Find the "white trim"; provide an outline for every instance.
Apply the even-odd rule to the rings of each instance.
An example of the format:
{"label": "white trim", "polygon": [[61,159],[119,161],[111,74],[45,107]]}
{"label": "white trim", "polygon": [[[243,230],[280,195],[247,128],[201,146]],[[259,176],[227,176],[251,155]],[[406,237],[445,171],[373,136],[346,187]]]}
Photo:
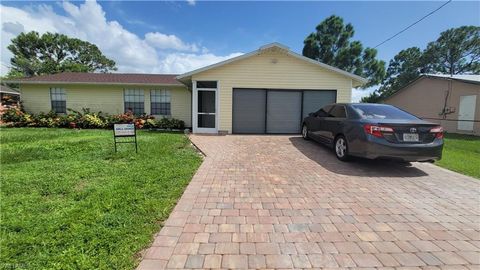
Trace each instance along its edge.
{"label": "white trim", "polygon": [[197,114],[198,103],[197,99],[196,82],[197,81],[192,81],[192,124],[192,133],[196,133],[197,131],[196,129],[198,121]]}
{"label": "white trim", "polygon": [[[217,83],[217,88],[196,88],[196,81],[192,81],[192,133],[218,133],[219,121],[219,93],[218,80]],[[199,128],[198,125],[198,91],[213,91],[215,94],[215,128]]]}
{"label": "white trim", "polygon": [[281,44],[277,43],[272,43],[261,47],[257,50],[232,58],[201,68],[176,76],[177,80],[181,80],[201,72],[218,67],[228,64],[232,62],[240,60],[259,54],[265,50],[273,47],[278,48],[285,51],[289,55],[298,59],[302,60],[329,70],[335,72],[339,73],[352,79],[355,80],[361,84],[364,84],[368,82],[368,80],[359,76],[340,69],[306,57],[291,51],[285,46]]}

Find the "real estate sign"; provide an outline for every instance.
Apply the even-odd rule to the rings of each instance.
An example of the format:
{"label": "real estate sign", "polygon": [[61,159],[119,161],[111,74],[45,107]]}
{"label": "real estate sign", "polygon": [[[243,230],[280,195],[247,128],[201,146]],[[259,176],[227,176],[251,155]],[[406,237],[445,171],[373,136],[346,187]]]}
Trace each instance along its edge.
{"label": "real estate sign", "polygon": [[[114,138],[114,144],[115,152],[117,152],[117,144],[120,143],[134,143],[136,152],[138,152],[136,129],[135,125],[133,123],[131,124],[114,124],[114,130],[113,128]],[[117,139],[118,137],[124,138],[129,137],[133,137],[134,139],[133,141],[131,140],[126,141],[121,139],[118,142]]]}
{"label": "real estate sign", "polygon": [[118,137],[122,137],[135,136],[135,125],[133,124],[114,124],[114,136]]}

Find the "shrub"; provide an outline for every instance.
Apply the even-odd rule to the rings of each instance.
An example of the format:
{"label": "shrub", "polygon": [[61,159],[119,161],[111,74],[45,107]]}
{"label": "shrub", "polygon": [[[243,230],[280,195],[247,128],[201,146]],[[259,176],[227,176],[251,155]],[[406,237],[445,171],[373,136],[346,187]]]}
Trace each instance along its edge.
{"label": "shrub", "polygon": [[146,128],[156,128],[158,126],[156,121],[153,119],[147,119],[144,124],[143,127]]}
{"label": "shrub", "polygon": [[178,119],[170,118],[163,118],[158,121],[158,127],[164,129],[184,129],[185,125],[184,121]]}
{"label": "shrub", "polygon": [[172,118],[170,120],[172,129],[178,129],[183,130],[185,127],[185,122],[181,120]]}
{"label": "shrub", "polygon": [[1,118],[2,122],[7,123],[11,126],[20,127],[25,126],[29,126],[34,120],[33,116],[22,111],[20,108],[16,107],[6,108],[2,113]]}
{"label": "shrub", "polygon": [[22,121],[23,116],[25,113],[18,108],[14,107],[15,108],[8,108],[4,110],[2,115],[1,118],[3,122],[8,123],[14,122],[18,122]]}
{"label": "shrub", "polygon": [[138,129],[147,128],[178,129],[184,129],[185,123],[181,120],[170,118],[163,118],[157,121],[150,115],[135,116],[131,111],[122,114],[114,115],[105,115],[101,112],[91,112],[88,108],[77,111],[68,109],[68,114],[60,115],[52,111],[48,113],[41,113],[36,115],[26,113],[18,108],[10,108],[3,111],[1,118],[2,121],[13,127],[21,127],[25,126],[32,127],[57,127],[90,129],[91,128],[112,128],[115,123],[134,123]]}

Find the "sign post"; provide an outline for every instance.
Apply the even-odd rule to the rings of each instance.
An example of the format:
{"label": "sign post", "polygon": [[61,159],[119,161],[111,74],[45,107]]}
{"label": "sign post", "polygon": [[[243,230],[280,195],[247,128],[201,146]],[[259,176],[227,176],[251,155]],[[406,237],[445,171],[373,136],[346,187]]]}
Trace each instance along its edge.
{"label": "sign post", "polygon": [[[114,134],[114,144],[115,152],[117,152],[117,144],[120,143],[135,143],[135,149],[137,154],[138,152],[137,139],[136,132],[136,128],[134,124],[130,124],[114,124],[114,130],[113,128]],[[134,138],[133,142],[132,140],[126,141],[117,141],[117,138],[127,138],[129,137],[133,137]]]}

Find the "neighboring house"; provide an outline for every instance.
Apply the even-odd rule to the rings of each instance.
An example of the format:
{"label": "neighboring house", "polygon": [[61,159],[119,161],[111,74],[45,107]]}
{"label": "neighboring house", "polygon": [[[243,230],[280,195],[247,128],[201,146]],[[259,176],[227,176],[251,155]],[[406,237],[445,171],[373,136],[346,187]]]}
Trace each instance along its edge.
{"label": "neighboring house", "polygon": [[300,133],[301,118],[327,104],[335,102],[351,102],[352,88],[365,84],[366,80],[356,75],[302,56],[277,43],[272,43],[250,53],[180,75],[174,75],[66,73],[28,78],[12,81],[20,85],[25,110],[34,113],[50,111],[65,112],[66,108],[78,110],[86,108],[111,114],[121,113],[131,108],[136,113],[144,113],[181,119],[197,133]]}
{"label": "neighboring house", "polygon": [[385,103],[397,106],[419,117],[433,122],[440,123],[448,132],[457,133],[480,135],[480,75],[452,75],[454,76],[444,75],[424,74],[414,81],[383,101]]}
{"label": "neighboring house", "polygon": [[6,106],[14,105],[18,105],[18,103],[20,99],[20,92],[7,86],[2,84],[1,86],[0,84],[0,104]]}

